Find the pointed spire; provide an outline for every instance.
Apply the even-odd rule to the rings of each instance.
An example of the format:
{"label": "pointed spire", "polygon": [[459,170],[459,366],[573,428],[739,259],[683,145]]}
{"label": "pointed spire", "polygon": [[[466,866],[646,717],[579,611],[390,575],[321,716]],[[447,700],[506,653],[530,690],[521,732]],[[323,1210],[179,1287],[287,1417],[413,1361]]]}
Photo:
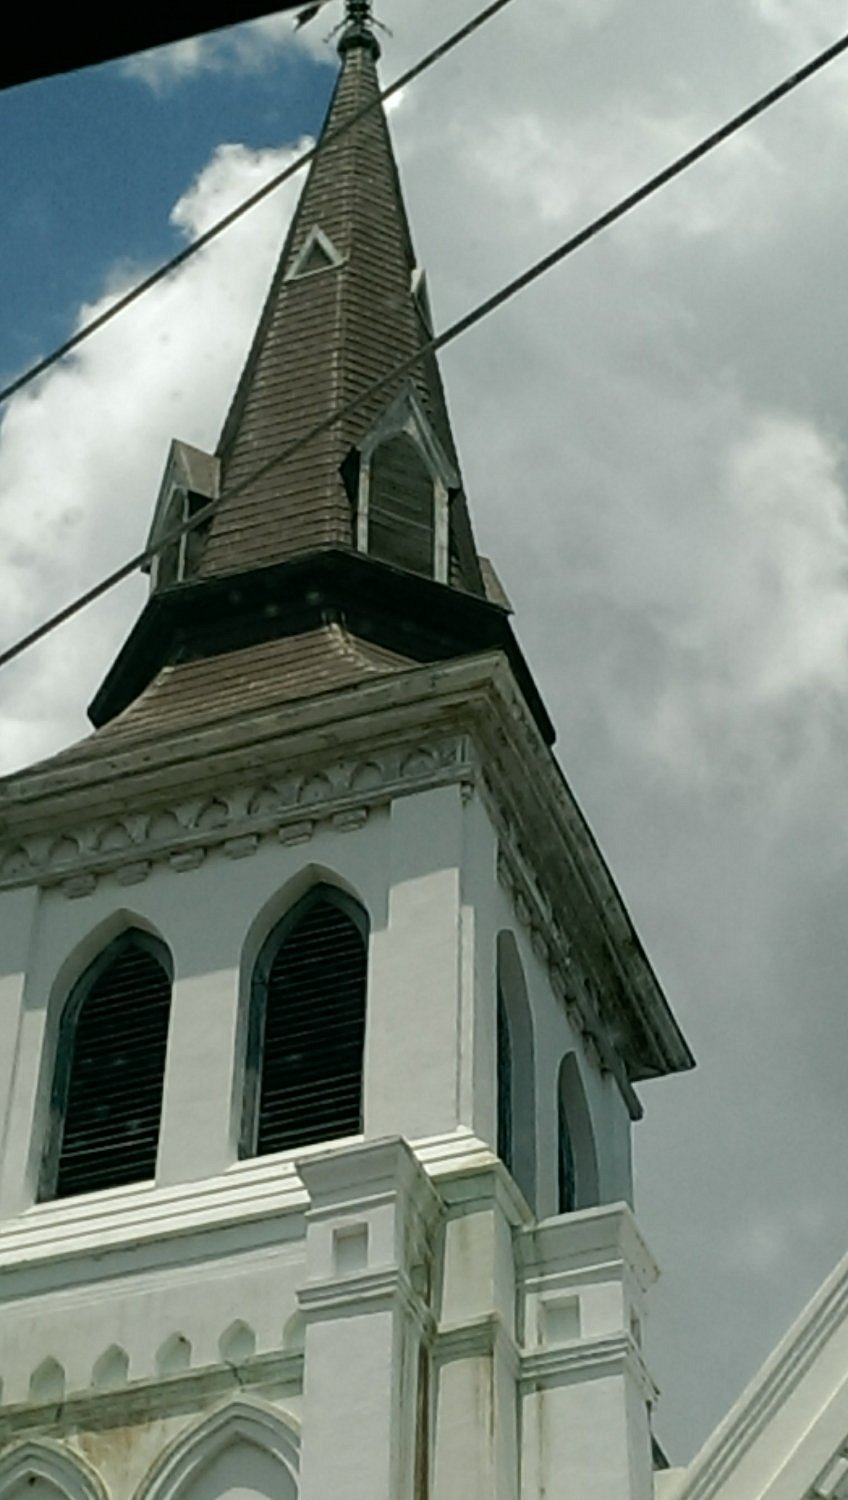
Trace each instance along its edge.
{"label": "pointed spire", "polygon": [[[201,577],[263,566],[319,549],[357,546],[356,475],[365,438],[404,388],[411,387],[452,472],[449,540],[452,582],[472,592],[483,593],[479,566],[458,474],[458,465],[436,359],[428,356],[411,377],[400,380],[294,456],[252,482],[249,476],[337,407],[343,405],[420,348],[429,336],[426,310],[385,115],[378,101],[377,47],[367,0],[349,0],[339,46],[343,62],[322,134],[323,148],[312,164],[218,448],[221,465],[221,499],[200,564]],[[337,140],[336,133],[369,103],[372,111]]]}
{"label": "pointed spire", "polygon": [[[174,444],[153,523],[153,541],[212,498],[217,505],[207,529],[156,560],[148,603],[89,709],[95,725],[121,724],[121,732],[152,733],[176,702],[200,718],[232,710],[234,679],[244,685],[239,703],[298,697],[372,675],[492,649],[503,650],[547,740],[554,733],[508,622],[508,607],[476,551],[436,357],[423,352],[431,336],[426,283],[415,258],[379,87],[370,9],[359,0],[349,0],[341,38],[342,65],[322,134],[215,455]],[[357,407],[280,463],[278,455],[352,401]],[[422,360],[401,378],[391,372],[418,354]],[[379,394],[359,399],[383,379]]]}

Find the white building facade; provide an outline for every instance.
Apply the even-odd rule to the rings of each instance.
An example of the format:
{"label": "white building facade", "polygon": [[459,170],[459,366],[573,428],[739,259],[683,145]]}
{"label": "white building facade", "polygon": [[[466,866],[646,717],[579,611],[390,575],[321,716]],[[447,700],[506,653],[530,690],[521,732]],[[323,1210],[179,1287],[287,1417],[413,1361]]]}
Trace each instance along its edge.
{"label": "white building facade", "polygon": [[[642,1111],[634,1086],[692,1063],[605,865],[551,753],[552,733],[490,567],[476,553],[447,412],[432,356],[392,376],[427,343],[427,319],[376,82],[377,46],[362,5],[350,4],[336,96],[216,455],[174,445],[155,517],[151,600],[91,708],[96,732],[81,744],[0,784],[0,1500],[553,1500],[650,1500],[656,1492],[650,1416],[656,1393],[641,1350],[647,1295],[657,1273],[632,1212],[631,1127]],[[329,411],[361,394],[361,408],[318,433]],[[707,1494],[669,1472],[662,1493]],[[201,517],[175,542],[168,531]]]}

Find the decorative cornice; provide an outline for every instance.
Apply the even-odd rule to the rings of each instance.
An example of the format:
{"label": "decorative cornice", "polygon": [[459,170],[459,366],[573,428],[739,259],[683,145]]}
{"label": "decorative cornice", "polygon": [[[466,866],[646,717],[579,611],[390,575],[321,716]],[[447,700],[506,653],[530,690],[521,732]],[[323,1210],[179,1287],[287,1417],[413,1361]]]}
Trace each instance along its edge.
{"label": "decorative cornice", "polygon": [[[257,1221],[269,1221],[277,1244],[281,1238],[280,1217],[293,1217],[293,1234],[308,1207],[308,1198],[293,1161],[271,1156],[238,1163],[218,1177],[166,1187],[133,1185],[75,1199],[63,1199],[37,1204],[0,1228],[0,1272],[10,1290],[13,1276],[25,1273],[29,1285],[41,1292],[101,1279],[103,1257],[111,1251],[123,1252],[130,1246],[139,1258],[171,1259],[171,1240],[215,1232]],[[78,1263],[78,1274],[72,1276],[68,1262]]]}
{"label": "decorative cornice", "polygon": [[636,1343],[628,1334],[617,1334],[595,1339],[576,1340],[522,1355],[520,1379],[524,1391],[549,1389],[577,1378],[584,1380],[614,1374],[625,1374],[634,1379],[644,1400],[653,1403],[659,1394],[648,1372]]}
{"label": "decorative cornice", "polygon": [[847,1255],[837,1265],[766,1362],[755,1379],[734,1405],[681,1476],[680,1486],[673,1492],[676,1500],[709,1500],[720,1494],[723,1486],[773,1420],[777,1419],[787,1401],[835,1333],[848,1317],[848,1259]]}
{"label": "decorative cornice", "polygon": [[404,1268],[395,1266],[371,1271],[364,1271],[320,1281],[308,1282],[298,1289],[298,1303],[305,1317],[311,1322],[335,1318],[357,1309],[363,1312],[371,1312],[399,1307],[417,1316],[419,1299]]}
{"label": "decorative cornice", "polygon": [[48,1432],[55,1437],[82,1429],[128,1426],[140,1421],[152,1421],[245,1389],[260,1389],[269,1386],[296,1394],[302,1389],[304,1357],[302,1350],[283,1350],[262,1354],[235,1368],[230,1364],[222,1364],[129,1382],[121,1389],[106,1391],[88,1390],[70,1393],[59,1402],[19,1402],[0,1406],[0,1445],[11,1437]]}
{"label": "decorative cornice", "polygon": [[[258,838],[309,839],[317,818],[340,817],[339,827],[353,826],[373,807],[400,795],[451,780],[466,788],[482,784],[496,816],[504,857],[502,873],[527,905],[537,947],[548,954],[554,986],[580,975],[575,1002],[582,1007],[584,1028],[611,1049],[600,1060],[612,1067],[616,1051],[626,1059],[627,1082],[692,1066],[692,1061],[590,831],[525,703],[506,657],[497,652],[418,667],[222,725],[179,734],[142,748],[34,769],[0,784],[0,829],[8,885],[60,880],[61,855],[68,857],[61,878],[73,881],[67,894],[83,894],[101,874],[129,868],[128,880],[145,878],[147,864],[177,855],[179,868],[188,868],[213,846],[245,858]],[[269,786],[275,799],[279,780],[290,788],[284,805],[267,809],[251,803]],[[52,847],[61,838],[77,844]],[[131,819],[144,820],[139,834]],[[164,816],[168,827],[150,822]]]}
{"label": "decorative cornice", "polygon": [[468,737],[453,735],[414,745],[376,746],[363,757],[341,758],[326,750],[322,760],[311,756],[307,767],[285,765],[252,785],[231,785],[209,795],[116,816],[56,826],[49,832],[35,832],[19,842],[0,844],[0,888],[26,885],[57,886],[71,899],[93,893],[101,876],[112,876],[125,887],[147,879],[156,864],[166,863],[179,873],[196,869],[212,850],[234,860],[251,856],[270,838],[287,845],[309,841],[320,823],[346,833],[363,827],[372,809],[422,788],[469,780],[474,774]]}
{"label": "decorative cornice", "polygon": [[566,1286],[572,1279],[585,1281],[589,1271],[612,1270],[620,1279],[626,1270],[644,1293],[658,1279],[658,1268],[628,1204],[621,1202],[586,1209],[528,1226],[516,1239],[517,1262],[522,1283],[529,1290],[544,1290],[553,1280]]}
{"label": "decorative cornice", "polygon": [[547,971],[552,989],[564,1006],[574,1029],[582,1037],[586,1054],[601,1071],[615,1075],[632,1120],[642,1119],[643,1107],[628,1078],[625,1061],[610,1042],[611,1024],[620,1032],[622,1025],[621,1006],[600,997],[575,956],[575,942],[564,933],[560,917],[555,916],[522,856],[513,830],[494,808],[495,822],[499,826],[498,879],[509,897],[518,922],[528,932],[534,952]]}
{"label": "decorative cornice", "polygon": [[513,1379],[519,1379],[522,1356],[514,1338],[497,1312],[488,1312],[463,1322],[438,1326],[432,1345],[433,1355],[438,1366],[465,1359],[496,1358],[505,1365]]}

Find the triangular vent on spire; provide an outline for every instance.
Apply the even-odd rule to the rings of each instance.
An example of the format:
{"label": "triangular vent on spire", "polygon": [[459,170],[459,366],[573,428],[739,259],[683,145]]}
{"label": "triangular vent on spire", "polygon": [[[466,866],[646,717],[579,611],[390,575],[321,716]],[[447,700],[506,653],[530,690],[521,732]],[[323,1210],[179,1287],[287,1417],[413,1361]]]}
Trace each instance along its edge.
{"label": "triangular vent on spire", "polygon": [[329,238],[319,227],[315,226],[310,231],[285,278],[287,282],[341,265],[343,259]]}

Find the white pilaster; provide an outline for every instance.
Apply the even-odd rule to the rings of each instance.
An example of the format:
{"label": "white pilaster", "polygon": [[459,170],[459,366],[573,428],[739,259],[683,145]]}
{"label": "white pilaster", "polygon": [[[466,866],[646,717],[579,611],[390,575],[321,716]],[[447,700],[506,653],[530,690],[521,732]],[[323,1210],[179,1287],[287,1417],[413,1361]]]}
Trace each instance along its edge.
{"label": "white pilaster", "polygon": [[521,1377],[522,1433],[522,1500],[539,1500],[546,1495],[574,1493],[584,1500],[652,1500],[653,1492],[649,1407],[656,1394],[642,1359],[640,1346],[644,1294],[658,1273],[626,1205],[615,1205],[554,1218],[524,1231],[517,1240],[523,1307],[523,1352]]}
{"label": "white pilaster", "polygon": [[413,1500],[423,1458],[416,1444],[427,1443],[428,1413],[421,1408],[428,1391],[418,1381],[422,1340],[431,1317],[427,1306],[433,1257],[432,1239],[440,1208],[433,1188],[403,1141],[391,1139],[303,1157],[297,1165],[312,1202],[307,1217],[307,1279],[298,1294],[306,1324],[300,1500],[323,1500],[338,1494],[348,1500]]}
{"label": "white pilaster", "polygon": [[436,1355],[436,1422],[432,1500],[518,1500],[517,1382],[519,1361],[515,1338],[514,1227],[527,1219],[527,1209],[502,1166],[494,1165],[438,1183],[446,1208],[442,1287]]}

